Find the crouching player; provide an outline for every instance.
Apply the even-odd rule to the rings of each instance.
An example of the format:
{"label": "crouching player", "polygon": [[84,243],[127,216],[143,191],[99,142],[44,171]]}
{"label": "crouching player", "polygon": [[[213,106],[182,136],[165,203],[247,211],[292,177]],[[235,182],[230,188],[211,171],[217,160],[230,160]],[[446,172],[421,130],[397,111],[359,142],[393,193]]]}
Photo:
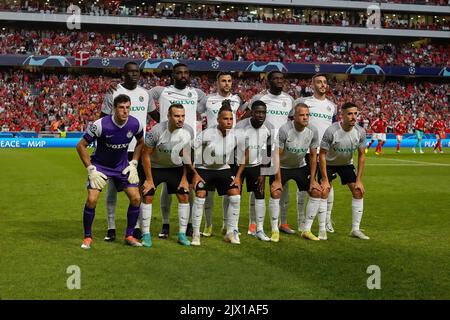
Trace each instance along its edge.
{"label": "crouching player", "polygon": [[[84,135],[77,145],[76,149],[88,173],[88,197],[84,209],[83,221],[84,227],[84,238],[81,248],[90,249],[92,241],[92,226],[94,219],[96,205],[101,191],[105,186],[108,178],[112,179],[118,191],[124,191],[127,195],[130,202],[127,215],[127,225],[125,237],[125,243],[131,246],[143,246],[140,242],[132,236],[140,212],[140,196],[138,186],[139,180],[137,166],[143,144],[143,127],[137,119],[129,115],[131,102],[128,95],[117,95],[113,102],[113,114],[104,117],[94,122]],[[127,148],[135,136],[137,141],[132,161],[128,162]],[[96,140],[98,145],[90,158],[87,149],[88,145]]]}
{"label": "crouching player", "polygon": [[[347,184],[353,196],[352,203],[352,227],[351,236],[366,240],[370,239],[360,229],[360,225],[363,213],[363,198],[365,191],[362,181],[362,177],[365,159],[365,146],[366,134],[364,129],[355,124],[358,112],[357,106],[354,103],[348,102],[342,106],[342,121],[335,123],[326,130],[321,141],[319,159],[320,163],[321,183],[324,198],[326,198],[331,186],[331,182],[328,177],[332,177],[335,173],[339,174],[342,184]],[[358,165],[357,174],[353,162],[353,152],[358,149]]]}
{"label": "crouching player", "polygon": [[157,186],[165,181],[167,188],[168,194],[172,194],[176,193],[179,204],[178,205],[179,226],[178,241],[181,245],[189,246],[190,242],[186,236],[186,231],[189,218],[189,183],[188,183],[186,167],[183,163],[183,157],[190,157],[190,147],[194,134],[193,129],[185,123],[185,111],[183,105],[179,104],[172,104],[168,110],[168,120],[155,125],[146,136],[142,154],[142,162],[146,177],[143,187],[142,222],[143,233],[142,240],[142,244],[146,247],[151,247],[152,243],[150,231],[150,224],[152,213],[152,207],[153,199]]}
{"label": "crouching player", "polygon": [[[271,241],[279,242],[279,234],[277,228],[280,209],[280,199],[283,185],[292,179],[296,182],[299,192],[306,191],[310,194],[310,200],[307,206],[306,213],[306,220],[302,235],[303,238],[313,240],[320,240],[316,236],[311,233],[311,227],[320,205],[322,210],[323,220],[323,227],[325,227],[325,222],[327,207],[327,197],[322,200],[322,196],[321,187],[316,180],[317,164],[317,149],[319,145],[317,129],[308,125],[309,119],[309,109],[307,105],[303,103],[298,103],[294,108],[294,119],[288,122],[281,127],[278,134],[278,152],[279,160],[275,157],[276,174],[270,178],[270,186],[271,196],[269,204],[269,209],[271,217],[272,229]],[[310,156],[310,166],[305,162],[305,155],[309,152]]]}

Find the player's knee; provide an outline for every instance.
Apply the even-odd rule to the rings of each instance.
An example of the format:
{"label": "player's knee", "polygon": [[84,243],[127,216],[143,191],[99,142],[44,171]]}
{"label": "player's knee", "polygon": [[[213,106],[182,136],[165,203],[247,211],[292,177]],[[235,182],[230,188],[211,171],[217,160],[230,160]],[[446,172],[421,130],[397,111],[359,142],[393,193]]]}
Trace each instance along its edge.
{"label": "player's knee", "polygon": [[196,191],[196,197],[201,198],[205,198],[206,196],[206,191],[204,190],[200,190]]}
{"label": "player's knee", "polygon": [[153,196],[144,196],[142,202],[145,204],[152,204],[153,200]]}
{"label": "player's knee", "polygon": [[309,195],[314,198],[321,198],[322,196],[322,192],[318,191],[320,190],[313,189],[310,193],[309,191]]}
{"label": "player's knee", "polygon": [[134,194],[130,196],[130,203],[131,205],[136,207],[140,205],[141,199],[139,193],[135,194]]}
{"label": "player's knee", "polygon": [[352,192],[353,198],[358,199],[362,199],[363,197],[363,193],[359,190],[353,190]]}
{"label": "player's knee", "polygon": [[240,190],[237,188],[231,188],[233,189],[229,189],[227,193],[228,196],[239,196],[240,198]]}
{"label": "player's knee", "polygon": [[90,197],[92,196],[88,197],[87,201],[86,202],[86,206],[91,209],[94,209],[96,207],[97,201],[98,199],[94,197]]}
{"label": "player's knee", "polygon": [[273,191],[271,194],[271,198],[276,199],[280,199],[281,197],[281,191],[277,190],[278,191]]}
{"label": "player's knee", "polygon": [[189,195],[187,194],[177,194],[177,198],[180,204],[181,203],[189,203]]}

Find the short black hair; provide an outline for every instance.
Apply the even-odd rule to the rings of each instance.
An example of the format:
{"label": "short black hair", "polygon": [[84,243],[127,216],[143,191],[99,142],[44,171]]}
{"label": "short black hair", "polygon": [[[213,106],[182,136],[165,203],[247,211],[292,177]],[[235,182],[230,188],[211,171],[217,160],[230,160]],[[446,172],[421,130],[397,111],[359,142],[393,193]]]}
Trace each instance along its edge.
{"label": "short black hair", "polygon": [[128,65],[134,65],[138,67],[139,70],[139,66],[136,62],[132,61],[128,61],[130,62],[125,63],[123,68],[124,70],[126,69]]}
{"label": "short black hair", "polygon": [[278,70],[272,70],[274,71],[270,71],[267,76],[267,80],[269,80],[269,82],[272,78],[274,74],[279,73],[283,75],[284,77],[284,73]]}
{"label": "short black hair", "polygon": [[355,103],[351,102],[347,102],[342,106],[342,110],[348,109],[351,108],[357,108],[357,105]]}
{"label": "short black hair", "polygon": [[114,108],[118,106],[118,104],[122,103],[131,102],[129,95],[121,94],[114,98],[113,103]]}
{"label": "short black hair", "polygon": [[267,107],[266,103],[260,100],[258,100],[254,101],[251,105],[251,110],[257,109],[255,108],[259,106],[264,106],[266,109]]}
{"label": "short black hair", "polygon": [[216,77],[216,80],[220,80],[218,79],[222,76],[229,75],[231,78],[232,76],[231,72],[226,71],[222,71],[218,73]]}
{"label": "short black hair", "polygon": [[171,104],[168,110],[168,114],[171,114],[171,110],[174,108],[179,109],[183,109],[184,111],[184,106],[182,104],[176,103],[175,104]]}
{"label": "short black hair", "polygon": [[188,66],[186,64],[182,63],[178,63],[174,65],[172,69],[173,73],[174,72],[176,68],[180,67],[184,67],[188,68]]}
{"label": "short black hair", "polygon": [[223,112],[232,112],[231,103],[229,99],[226,99],[222,101],[222,105],[220,109],[219,108],[218,116]]}

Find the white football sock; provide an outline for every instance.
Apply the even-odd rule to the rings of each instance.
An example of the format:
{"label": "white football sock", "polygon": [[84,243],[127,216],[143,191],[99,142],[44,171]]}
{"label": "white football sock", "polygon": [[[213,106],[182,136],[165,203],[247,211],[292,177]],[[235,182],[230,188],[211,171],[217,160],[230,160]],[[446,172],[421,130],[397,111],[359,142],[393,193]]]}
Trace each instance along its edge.
{"label": "white football sock", "polygon": [[213,221],[213,217],[214,201],[215,192],[213,191],[208,191],[206,198],[205,205],[204,203],[205,218],[205,222],[206,226],[211,226]]}
{"label": "white football sock", "polygon": [[229,196],[229,205],[227,215],[227,233],[232,233],[234,230],[238,230],[238,223],[239,219],[240,209],[241,196],[239,195],[232,195],[234,196]]}
{"label": "white football sock", "polygon": [[115,210],[117,202],[117,190],[114,183],[112,179],[108,179],[107,185],[106,199],[106,203],[107,219],[108,229],[116,229],[115,220]]}
{"label": "white football sock", "polygon": [[305,208],[307,193],[306,191],[297,191],[297,204],[298,224],[298,228],[306,222],[305,213]]}
{"label": "white football sock", "polygon": [[306,217],[303,231],[311,231],[311,228],[315,218],[319,210],[322,198],[316,198],[310,197],[308,204],[306,208]]}
{"label": "white football sock", "polygon": [[255,199],[255,205],[256,219],[256,223],[257,231],[263,231],[264,221],[266,208],[265,199]]}
{"label": "white football sock", "polygon": [[182,233],[186,233],[186,232],[189,216],[190,207],[189,203],[179,203],[178,206],[179,226],[179,232]]}
{"label": "white football sock", "polygon": [[329,223],[331,222],[331,214],[334,202],[334,189],[335,188],[331,187],[329,195],[327,201],[327,211],[326,222]]}
{"label": "white football sock", "polygon": [[287,224],[287,220],[289,203],[289,183],[285,183],[285,186],[284,184],[283,189],[280,200],[280,224]]}
{"label": "white football sock", "polygon": [[194,202],[192,209],[192,222],[193,234],[195,235],[199,235],[200,233],[200,229],[202,217],[205,201],[207,199],[203,198],[195,197]]}
{"label": "white football sock", "polygon": [[152,212],[152,204],[149,204],[141,203],[140,208],[140,214],[142,218],[142,225],[141,223],[142,228],[142,232],[143,234],[148,233],[150,233],[150,227]]}
{"label": "white football sock", "polygon": [[278,220],[280,213],[280,199],[274,199],[271,197],[269,201],[269,208],[271,223],[272,232],[277,232],[279,231],[278,226]]}
{"label": "white football sock", "polygon": [[168,194],[167,185],[166,183],[163,183],[163,187],[161,192],[160,201],[161,210],[162,218],[162,223],[165,224],[169,224],[169,220],[171,204],[172,198],[170,194]]}
{"label": "white football sock", "polygon": [[249,224],[256,224],[256,219],[255,202],[255,197],[253,192],[251,192],[249,196]]}
{"label": "white football sock", "polygon": [[360,225],[363,213],[363,199],[358,199],[352,198],[352,231],[358,230],[360,229]]}
{"label": "white football sock", "polygon": [[223,226],[225,226],[226,228],[227,222],[227,215],[229,204],[229,197],[228,195],[224,195],[222,198],[222,202],[223,216]]}
{"label": "white football sock", "polygon": [[321,199],[320,201],[319,208],[317,216],[318,216],[319,232],[322,231],[326,231],[326,219],[327,203],[327,199]]}

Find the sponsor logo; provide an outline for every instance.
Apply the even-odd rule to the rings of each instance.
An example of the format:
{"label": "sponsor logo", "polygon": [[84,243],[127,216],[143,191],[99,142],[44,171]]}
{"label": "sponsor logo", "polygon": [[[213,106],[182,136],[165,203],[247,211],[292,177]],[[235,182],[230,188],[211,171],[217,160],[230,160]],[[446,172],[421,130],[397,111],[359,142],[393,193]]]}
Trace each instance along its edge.
{"label": "sponsor logo", "polygon": [[272,110],[267,110],[267,114],[275,115],[288,116],[289,112],[288,111]]}
{"label": "sponsor logo", "polygon": [[323,113],[310,112],[310,117],[319,118],[323,119],[332,120],[332,116],[331,115],[321,114]]}
{"label": "sponsor logo", "polygon": [[290,147],[286,147],[286,150],[292,153],[306,153],[308,150],[308,148],[298,148]]}
{"label": "sponsor logo", "polygon": [[131,111],[145,111],[145,107],[143,106],[132,106],[131,109]]}
{"label": "sponsor logo", "polygon": [[194,105],[196,103],[192,100],[170,100],[169,101],[171,104],[175,104],[190,105]]}
{"label": "sponsor logo", "polygon": [[123,144],[110,144],[106,143],[106,146],[109,148],[116,150],[128,148],[129,143]]}

